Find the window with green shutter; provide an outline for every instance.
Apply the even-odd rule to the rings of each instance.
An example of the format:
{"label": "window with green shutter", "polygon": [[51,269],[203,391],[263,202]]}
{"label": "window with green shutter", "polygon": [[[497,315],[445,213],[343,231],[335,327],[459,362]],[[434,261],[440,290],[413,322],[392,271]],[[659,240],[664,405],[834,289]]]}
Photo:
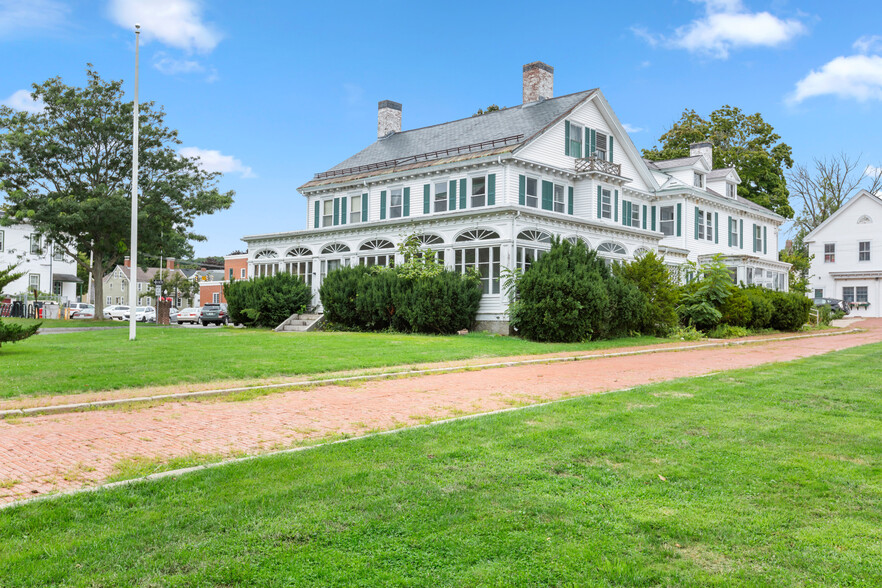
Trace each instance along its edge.
{"label": "window with green shutter", "polygon": [[682,235],[681,228],[682,222],[681,224],[682,218],[682,203],[677,203],[676,230],[676,234],[678,237]]}
{"label": "window with green shutter", "polygon": [[618,190],[614,190],[614,221],[618,223],[618,217],[619,211],[618,213],[619,201],[619,194]]}
{"label": "window with green shutter", "polygon": [[459,183],[459,209],[466,209],[467,194],[466,196],[467,186],[467,178],[462,178]]}
{"label": "window with green shutter", "polygon": [[319,200],[316,200],[314,207],[314,228],[320,228],[320,217],[321,209],[320,211],[321,204]]}
{"label": "window with green shutter", "polygon": [[575,158],[582,158],[582,145],[583,129],[581,126],[574,123],[570,123],[569,142],[569,155]]}
{"label": "window with green shutter", "polygon": [[648,206],[643,204],[642,209],[642,227],[643,229],[647,229],[647,218]]}
{"label": "window with green shutter", "polygon": [[406,217],[410,216],[410,188],[406,186],[403,190],[404,194],[403,195],[403,216]]}
{"label": "window with green shutter", "polygon": [[449,183],[449,208],[451,211],[456,210],[457,194],[457,184],[456,180],[451,180]]}
{"label": "window with green shutter", "polygon": [[568,192],[567,211],[569,215],[574,215],[574,187],[568,187]]}
{"label": "window with green shutter", "polygon": [[340,206],[341,212],[341,224],[345,225],[347,222],[347,197],[343,196],[345,197],[341,197],[341,202]]}
{"label": "window with green shutter", "polygon": [[523,175],[519,175],[519,199],[518,201],[519,205],[524,206],[526,205],[526,177]]}
{"label": "window with green shutter", "polygon": [[339,198],[333,198],[333,225],[335,226],[339,224],[339,204],[340,206]]}
{"label": "window with green shutter", "polygon": [[434,206],[434,212],[446,212],[448,208],[448,200],[449,196],[448,191],[448,182],[446,181],[435,182],[434,189],[435,187]]}
{"label": "window with green shutter", "polygon": [[386,220],[386,209],[387,191],[380,191],[380,220]]}
{"label": "window with green shutter", "polygon": [[358,194],[350,196],[349,201],[349,222],[353,224],[363,222],[367,219],[362,215],[363,199],[366,197]]}
{"label": "window with green shutter", "polygon": [[430,214],[431,208],[431,184],[425,184],[423,190],[423,195],[424,199],[423,206],[423,214],[426,215]]}
{"label": "window with green shutter", "polygon": [[368,202],[368,194],[366,193],[362,195],[361,202],[361,209],[362,211],[361,222],[369,222],[368,209],[369,211]]}
{"label": "window with green shutter", "polygon": [[394,188],[390,190],[389,207],[389,219],[400,218],[403,216],[403,192],[404,192],[403,188]]}
{"label": "window with green shutter", "polygon": [[622,224],[626,226],[631,226],[632,219],[631,218],[631,202],[623,199],[622,204]]}
{"label": "window with green shutter", "polygon": [[553,183],[548,181],[542,181],[542,210],[553,210],[553,196],[554,190]]}
{"label": "window with green shutter", "polygon": [[495,205],[496,187],[496,174],[488,174],[487,179],[487,203],[489,207]]}

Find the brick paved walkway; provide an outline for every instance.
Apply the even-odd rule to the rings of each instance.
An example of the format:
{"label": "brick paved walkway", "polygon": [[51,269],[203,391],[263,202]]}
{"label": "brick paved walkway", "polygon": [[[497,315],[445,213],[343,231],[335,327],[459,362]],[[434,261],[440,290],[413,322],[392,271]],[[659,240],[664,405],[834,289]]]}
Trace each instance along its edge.
{"label": "brick paved walkway", "polygon": [[291,446],[303,441],[338,434],[358,434],[467,413],[491,411],[521,403],[534,403],[575,395],[589,394],[671,379],[810,356],[882,340],[882,319],[869,319],[855,325],[868,330],[858,334],[758,343],[737,347],[674,351],[553,364],[531,365],[324,387],[272,394],[246,401],[233,402],[220,399],[165,404],[136,410],[108,410],[24,418],[0,421],[0,503],[99,483],[114,473],[116,463],[133,458],[162,459],[198,454],[223,454],[258,453]]}

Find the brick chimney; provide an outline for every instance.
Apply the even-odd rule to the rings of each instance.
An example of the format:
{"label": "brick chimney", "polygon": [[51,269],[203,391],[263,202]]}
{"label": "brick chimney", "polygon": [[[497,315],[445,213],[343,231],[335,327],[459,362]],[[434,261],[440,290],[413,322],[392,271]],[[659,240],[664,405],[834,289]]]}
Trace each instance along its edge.
{"label": "brick chimney", "polygon": [[713,168],[713,148],[711,142],[690,143],[690,156],[696,156],[703,155],[706,159],[710,167]]}
{"label": "brick chimney", "polygon": [[124,266],[126,267],[130,267],[131,265],[131,261],[129,256],[125,256],[124,259]]}
{"label": "brick chimney", "polygon": [[167,270],[171,270],[175,269],[176,258],[172,257],[168,257],[166,260],[166,268]]}
{"label": "brick chimney", "polygon": [[523,66],[523,104],[553,98],[553,86],[554,68],[542,62],[538,61],[527,64]]}
{"label": "brick chimney", "polygon": [[402,104],[388,100],[383,100],[378,103],[378,139],[381,139],[391,134],[401,132]]}

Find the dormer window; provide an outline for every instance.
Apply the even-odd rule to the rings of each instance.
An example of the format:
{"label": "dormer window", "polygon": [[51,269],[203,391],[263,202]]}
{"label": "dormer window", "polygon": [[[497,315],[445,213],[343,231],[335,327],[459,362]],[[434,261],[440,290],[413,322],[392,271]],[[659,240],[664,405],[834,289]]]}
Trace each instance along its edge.
{"label": "dormer window", "polygon": [[736,187],[734,183],[727,183],[726,186],[726,196],[732,199],[735,199],[737,192],[737,191]]}
{"label": "dormer window", "polygon": [[694,187],[703,188],[704,186],[705,175],[701,173],[694,172]]}

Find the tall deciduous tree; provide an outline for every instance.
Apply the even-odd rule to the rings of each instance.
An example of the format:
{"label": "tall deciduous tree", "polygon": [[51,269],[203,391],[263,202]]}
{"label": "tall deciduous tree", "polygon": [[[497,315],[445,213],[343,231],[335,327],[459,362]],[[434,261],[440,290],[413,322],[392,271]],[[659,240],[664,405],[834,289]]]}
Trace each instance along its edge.
{"label": "tall deciduous tree", "polygon": [[713,146],[713,168],[735,167],[742,181],[737,194],[790,219],[794,212],[789,203],[789,194],[786,183],[785,168],[790,169],[793,165],[790,146],[780,141],[780,137],[769,123],[765,122],[760,114],[747,115],[738,108],[726,105],[704,118],[691,109],[685,109],[679,121],[660,137],[661,146],[643,150],[644,157],[651,160],[663,160],[689,156],[689,144],[708,140]]}
{"label": "tall deciduous tree", "polygon": [[[87,68],[87,85],[81,88],[66,85],[57,77],[33,86],[32,98],[46,105],[41,112],[31,114],[0,106],[0,190],[5,192],[13,222],[26,220],[93,275],[97,318],[103,316],[103,276],[129,252],[131,203],[133,103],[124,101],[122,81],[104,81],[90,64]],[[194,217],[230,207],[234,192],[220,192],[217,187],[218,173],[201,170],[197,159],[180,156],[174,148],[181,143],[177,131],[165,126],[165,111],[150,101],[140,105],[139,128],[139,252],[187,257],[193,254],[189,241],[206,239],[192,231]]]}

